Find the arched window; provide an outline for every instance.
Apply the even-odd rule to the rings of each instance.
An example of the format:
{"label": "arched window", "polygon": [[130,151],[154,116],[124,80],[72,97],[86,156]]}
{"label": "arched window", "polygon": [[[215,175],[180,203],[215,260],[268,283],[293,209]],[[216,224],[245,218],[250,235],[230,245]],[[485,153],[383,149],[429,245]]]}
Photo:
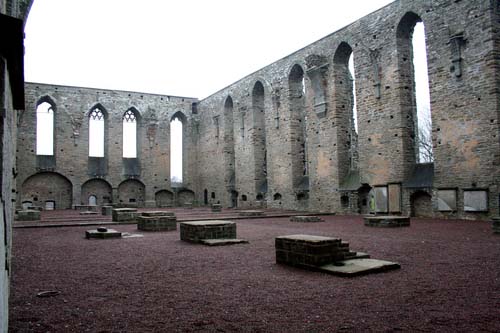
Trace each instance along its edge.
{"label": "arched window", "polygon": [[255,179],[256,182],[255,187],[256,193],[263,193],[267,192],[267,161],[266,138],[265,113],[264,85],[258,80],[253,87],[252,96],[253,126],[253,141],[254,157]]}
{"label": "arched window", "polygon": [[133,109],[129,109],[124,113],[123,118],[123,158],[137,158],[137,117],[136,113]]}
{"label": "arched window", "polygon": [[41,101],[38,105],[36,111],[36,155],[54,156],[54,105],[46,101]]}
{"label": "arched window", "polygon": [[421,18],[416,14],[412,12],[408,12],[403,17],[398,25],[397,34],[398,63],[400,76],[400,106],[402,113],[401,118],[406,120],[406,127],[408,130],[408,139],[404,141],[406,155],[404,159],[418,163],[432,162],[433,158],[432,150],[431,127],[432,129],[428,77],[427,59],[425,37],[425,29]]}
{"label": "arched window", "polygon": [[89,114],[89,157],[104,157],[105,124],[105,116],[103,110],[98,107],[93,108]]}
{"label": "arched window", "polygon": [[170,168],[171,186],[176,187],[180,186],[183,181],[183,138],[183,116],[178,113],[172,117],[170,124]]}
{"label": "arched window", "polygon": [[303,177],[308,176],[309,173],[307,161],[307,146],[306,123],[307,119],[305,105],[305,97],[304,70],[297,64],[292,67],[288,78],[289,92],[289,103],[290,111],[292,152],[291,156],[293,156],[292,163],[292,169],[293,185],[295,189],[307,190],[303,185],[308,184],[308,182],[304,182]]}
{"label": "arched window", "polygon": [[234,189],[235,183],[235,151],[233,121],[233,102],[232,98],[228,96],[224,104],[224,147],[225,183],[228,188]]}

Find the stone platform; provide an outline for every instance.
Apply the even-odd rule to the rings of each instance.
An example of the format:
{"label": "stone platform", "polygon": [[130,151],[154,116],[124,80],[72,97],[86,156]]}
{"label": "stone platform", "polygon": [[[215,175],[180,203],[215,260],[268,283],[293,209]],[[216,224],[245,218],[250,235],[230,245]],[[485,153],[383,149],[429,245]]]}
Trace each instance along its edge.
{"label": "stone platform", "polygon": [[207,221],[200,221],[186,222],[180,223],[180,239],[184,241],[194,242],[198,243],[203,240],[212,239],[236,239],[236,223],[230,221],[216,220],[209,220]]}
{"label": "stone platform", "polygon": [[500,217],[493,217],[492,220],[492,225],[493,233],[496,234],[500,234]]}
{"label": "stone platform", "polygon": [[142,215],[137,217],[137,226],[138,230],[145,231],[173,231],[177,230],[177,220],[174,213],[170,212],[154,211],[150,211],[148,212],[143,212]]}
{"label": "stone platform", "polygon": [[212,204],[211,207],[211,211],[214,212],[221,212],[222,210],[222,205],[220,204]]}
{"label": "stone platform", "polygon": [[316,271],[322,271],[331,274],[343,276],[353,276],[399,268],[399,264],[392,262],[370,259],[368,254],[359,252],[354,252],[349,250],[349,244],[338,238],[298,234],[298,235],[279,236],[275,240],[276,258],[276,262],[280,264],[284,264]]}
{"label": "stone platform", "polygon": [[364,216],[364,225],[372,227],[403,227],[410,226],[410,217],[404,216]]}
{"label": "stone platform", "polygon": [[22,210],[18,211],[17,215],[16,220],[21,221],[33,221],[40,220],[41,216],[41,212],[39,210],[29,209],[27,210]]}
{"label": "stone platform", "polygon": [[112,210],[112,221],[115,222],[136,222],[138,214],[136,208],[116,208]]}
{"label": "stone platform", "polygon": [[324,220],[317,216],[292,216],[290,219],[291,222],[302,222],[306,223],[313,222],[324,222]]}
{"label": "stone platform", "polygon": [[243,211],[239,211],[239,216],[253,217],[256,216],[264,216],[264,211],[260,210],[241,210]]}
{"label": "stone platform", "polygon": [[109,229],[103,227],[93,230],[87,230],[84,236],[88,239],[101,239],[116,238],[120,238],[122,237],[122,233],[117,231],[113,229]]}

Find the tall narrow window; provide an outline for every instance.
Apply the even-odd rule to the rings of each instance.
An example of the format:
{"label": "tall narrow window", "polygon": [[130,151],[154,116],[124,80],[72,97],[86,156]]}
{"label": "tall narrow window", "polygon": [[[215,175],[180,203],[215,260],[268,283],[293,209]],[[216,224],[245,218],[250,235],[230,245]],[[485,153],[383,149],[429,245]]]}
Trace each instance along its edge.
{"label": "tall narrow window", "polygon": [[37,106],[36,113],[36,154],[39,155],[54,156],[54,112],[53,107],[50,103],[46,102],[42,102]]}
{"label": "tall narrow window", "polygon": [[348,62],[348,64],[349,72],[351,76],[352,82],[352,116],[353,126],[356,133],[358,133],[357,111],[356,90],[356,82],[354,64],[354,57],[352,51]]}
{"label": "tall narrow window", "polygon": [[423,22],[419,22],[415,24],[412,37],[413,57],[413,62],[415,78],[415,88],[417,115],[417,129],[416,133],[417,139],[418,163],[429,163],[433,161],[432,138],[431,139],[432,129],[430,98],[426,47],[425,34],[425,28]]}
{"label": "tall narrow window", "polygon": [[104,142],[105,124],[104,113],[99,107],[95,107],[89,114],[89,157],[104,157]]}
{"label": "tall narrow window", "polygon": [[123,117],[123,158],[137,158],[137,118],[135,113],[132,109],[128,109],[125,113]]}
{"label": "tall narrow window", "polygon": [[172,119],[170,123],[170,130],[171,134],[170,143],[170,167],[171,183],[173,187],[180,185],[183,181],[183,123],[181,118],[179,115],[175,115]]}
{"label": "tall narrow window", "polygon": [[267,193],[267,161],[266,138],[265,109],[264,86],[260,81],[257,81],[253,87],[252,96],[253,122],[253,141],[254,157],[255,179],[256,183],[255,186],[256,193]]}
{"label": "tall narrow window", "polygon": [[225,180],[225,184],[229,190],[229,188],[234,189],[235,183],[235,151],[233,121],[233,102],[232,98],[228,95],[224,104],[224,150]]}

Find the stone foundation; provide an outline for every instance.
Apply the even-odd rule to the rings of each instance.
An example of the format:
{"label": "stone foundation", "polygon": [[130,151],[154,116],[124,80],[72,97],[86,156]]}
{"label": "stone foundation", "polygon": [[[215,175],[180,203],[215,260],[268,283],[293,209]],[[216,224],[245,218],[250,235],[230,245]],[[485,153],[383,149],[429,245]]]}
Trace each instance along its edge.
{"label": "stone foundation", "polygon": [[96,211],[97,213],[98,207],[95,205],[73,205],[73,209],[75,210],[84,211]]}
{"label": "stone foundation", "polygon": [[24,210],[18,211],[16,220],[21,221],[29,221],[40,220],[41,216],[41,214],[39,210],[35,210],[31,209],[29,210]]}
{"label": "stone foundation", "polygon": [[95,230],[90,230],[86,231],[85,237],[88,239],[101,239],[116,238],[120,238],[122,237],[122,233],[117,231],[113,229],[109,229],[101,227],[102,228],[98,228]]}
{"label": "stone foundation", "polygon": [[102,206],[101,209],[101,215],[109,216],[112,215],[112,211],[113,207],[111,206]]}
{"label": "stone foundation", "polygon": [[401,227],[410,226],[410,217],[402,216],[364,216],[364,222],[365,226],[376,227]]}
{"label": "stone foundation", "polygon": [[258,210],[243,210],[239,212],[239,216],[251,217],[258,216],[262,216],[264,215],[264,211]]}
{"label": "stone foundation", "polygon": [[317,216],[292,216],[290,219],[291,222],[324,222],[324,220]]}
{"label": "stone foundation", "polygon": [[236,223],[228,221],[214,220],[209,221],[202,221],[186,222],[180,223],[180,239],[184,241],[200,243],[202,240],[211,239],[236,239]]}
{"label": "stone foundation", "polygon": [[492,223],[493,233],[496,234],[500,234],[500,217],[495,217],[493,218],[492,219]]}
{"label": "stone foundation", "polygon": [[112,210],[112,221],[117,222],[136,222],[137,220],[138,213],[136,208],[116,208]]}
{"label": "stone foundation", "polygon": [[[176,218],[174,214],[170,212],[143,212],[142,215],[137,218],[137,226],[138,230],[145,231],[173,231],[177,230],[177,225]],[[163,213],[163,215],[160,214]]]}
{"label": "stone foundation", "polygon": [[276,237],[275,241],[276,257],[276,263],[302,267],[315,267],[324,265],[343,260],[355,258],[357,253],[349,251],[349,244],[338,238],[325,237],[321,236],[303,235],[292,235]]}
{"label": "stone foundation", "polygon": [[222,210],[222,206],[219,204],[212,204],[211,209],[212,212],[221,212]]}

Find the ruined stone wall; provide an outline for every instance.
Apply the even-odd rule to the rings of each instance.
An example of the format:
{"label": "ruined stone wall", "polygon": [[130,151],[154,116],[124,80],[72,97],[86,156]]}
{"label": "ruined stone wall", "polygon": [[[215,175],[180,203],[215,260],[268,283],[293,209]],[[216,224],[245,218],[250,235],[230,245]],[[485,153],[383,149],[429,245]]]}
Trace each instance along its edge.
{"label": "ruined stone wall", "polygon": [[[267,162],[267,190],[264,200],[267,206],[321,211],[358,212],[362,209],[350,202],[341,203],[342,193],[355,192],[364,184],[364,188],[380,187],[379,194],[388,198],[382,211],[400,214],[411,214],[413,187],[427,184],[416,185],[415,114],[414,79],[410,39],[414,24],[421,20],[425,23],[432,116],[432,137],[435,158],[433,175],[426,179],[432,189],[433,216],[479,218],[499,214],[500,159],[498,89],[498,2],[486,0],[455,1],[399,0],[314,43],[248,76],[201,101],[199,105],[200,117],[199,165],[214,167],[200,169],[200,188],[216,193],[216,198],[227,206],[231,205],[227,181],[220,172],[225,169],[224,150],[212,119],[223,118],[225,101],[229,96],[233,103],[233,124],[235,160],[235,189],[238,193],[238,206],[257,206],[261,204],[254,184],[259,172],[255,166],[253,133],[262,130],[262,126],[253,127],[253,91],[257,81],[263,84]],[[299,155],[293,149],[296,144],[296,123],[290,105],[292,90],[289,85],[292,68],[297,65],[305,72],[305,129],[307,141],[308,186],[294,187],[292,166]],[[358,121],[357,150],[358,165],[349,162],[352,136],[349,111],[349,98],[341,91],[348,91],[345,62],[351,49],[354,54]],[[487,211],[464,212],[464,191],[485,191],[487,195]],[[439,212],[439,191],[443,189],[454,189],[457,197],[455,210]],[[357,197],[346,193],[347,198]]]}
{"label": "ruined stone wall", "polygon": [[[182,113],[184,122],[184,151],[183,186],[189,189],[194,189],[196,181],[195,177],[196,151],[196,128],[191,106],[197,99],[140,93],[31,83],[26,83],[26,110],[22,114],[19,121],[19,145],[17,153],[20,190],[18,194],[18,207],[24,201],[30,201],[36,206],[44,206],[45,200],[56,200],[54,193],[40,193],[37,199],[24,184],[35,175],[42,184],[38,187],[39,193],[44,188],[49,191],[50,177],[43,177],[56,174],[67,179],[72,187],[72,204],[88,204],[88,197],[93,187],[99,204],[108,202],[107,189],[89,186],[89,181],[96,179],[104,180],[112,189],[111,202],[116,203],[130,203],[142,206],[155,206],[155,194],[162,190],[172,190],[170,180],[170,120],[174,114]],[[36,157],[36,107],[40,101],[48,101],[54,105],[55,122],[54,159]],[[105,111],[105,158],[89,158],[89,112],[96,106]],[[131,108],[138,113],[137,122],[137,159],[122,159],[123,129],[122,118],[125,112]],[[56,207],[69,208],[60,206],[56,203]],[[41,186],[45,182],[47,186]]]}

